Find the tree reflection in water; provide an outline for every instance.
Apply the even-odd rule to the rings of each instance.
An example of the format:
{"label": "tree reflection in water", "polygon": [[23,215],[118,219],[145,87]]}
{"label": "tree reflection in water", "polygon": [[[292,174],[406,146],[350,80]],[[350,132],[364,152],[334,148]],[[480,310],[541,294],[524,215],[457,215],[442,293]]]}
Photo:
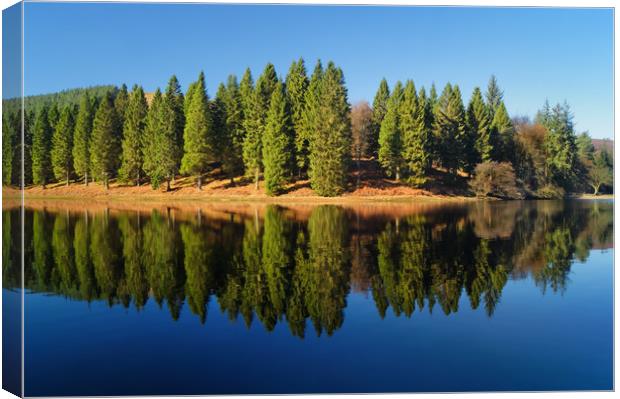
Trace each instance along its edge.
{"label": "tree reflection in water", "polygon": [[[464,205],[440,207],[421,212],[376,213],[329,205],[317,206],[300,214],[288,208],[272,205],[241,214],[230,212],[227,218],[213,218],[199,210],[194,213],[154,210],[150,212],[126,211],[49,211],[45,209],[27,209],[25,215],[25,285],[31,291],[53,293],[84,301],[105,300],[112,306],[133,306],[140,311],[150,299],[167,308],[175,321],[185,306],[204,323],[208,318],[209,300],[215,300],[221,310],[232,320],[242,319],[248,327],[256,320],[270,332],[279,323],[286,322],[292,334],[303,338],[310,323],[317,334],[331,335],[343,325],[350,290],[370,293],[381,318],[391,309],[395,315],[408,317],[425,309],[431,312],[438,306],[446,314],[457,312],[464,292],[472,309],[482,308],[492,318],[508,279],[530,277],[542,291],[562,292],[567,289],[572,261],[588,259],[590,249],[613,247],[613,203],[599,201],[539,202],[478,202]],[[19,211],[6,208],[3,212],[3,283],[8,288],[20,285],[19,250]]]}

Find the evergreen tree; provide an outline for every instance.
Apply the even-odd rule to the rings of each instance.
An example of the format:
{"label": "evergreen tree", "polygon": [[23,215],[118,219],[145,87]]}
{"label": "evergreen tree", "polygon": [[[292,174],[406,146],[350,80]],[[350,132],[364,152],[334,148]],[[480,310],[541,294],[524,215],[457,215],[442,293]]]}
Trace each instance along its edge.
{"label": "evergreen tree", "polygon": [[394,177],[396,180],[400,180],[400,174],[404,163],[403,152],[402,134],[400,130],[400,120],[401,104],[403,100],[403,91],[402,84],[399,80],[395,86],[389,100],[386,113],[381,125],[379,137],[379,144],[378,157],[380,163],[390,177]]}
{"label": "evergreen tree", "polygon": [[188,94],[187,99],[188,103],[186,107],[186,122],[184,132],[184,153],[181,164],[181,173],[195,175],[197,176],[197,187],[202,190],[202,176],[208,169],[209,161],[212,154],[211,139],[213,135],[213,128],[205,85],[204,73],[201,72],[191,95]]}
{"label": "evergreen tree", "polygon": [[387,113],[387,110],[390,97],[390,92],[388,84],[385,78],[383,78],[375,95],[372,106],[373,110],[373,127],[370,141],[369,154],[378,158],[379,144],[379,138],[381,125]]}
{"label": "evergreen tree", "polygon": [[94,114],[94,103],[86,91],[81,98],[75,126],[73,146],[73,156],[75,172],[79,175],[84,176],[84,184],[88,185],[89,174],[90,170],[90,138],[92,130]]}
{"label": "evergreen tree", "polygon": [[403,156],[409,175],[409,182],[417,186],[423,184],[426,180],[426,173],[429,163],[429,151],[430,149],[428,120],[425,97],[418,98],[413,81],[407,81],[399,112],[400,129],[402,137]]}
{"label": "evergreen tree", "polygon": [[242,108],[242,112],[244,116],[249,112],[249,109],[252,103],[252,99],[254,91],[254,82],[252,76],[251,71],[248,67],[245,71],[243,76],[239,85],[239,89]]}
{"label": "evergreen tree", "polygon": [[123,130],[122,151],[122,162],[119,174],[124,180],[129,180],[135,178],[136,187],[140,185],[140,178],[143,171],[144,155],[144,131],[148,107],[142,87],[135,85],[134,86],[128,100]]}
{"label": "evergreen tree", "polygon": [[150,180],[152,187],[155,189],[159,187],[162,181],[170,179],[175,170],[176,162],[174,154],[175,142],[175,133],[171,126],[166,119],[171,109],[167,107],[159,89],[157,89],[154,95],[146,117],[146,123],[144,133],[144,169]]}
{"label": "evergreen tree", "polygon": [[184,97],[181,91],[181,87],[175,75],[172,75],[167,86],[164,97],[164,106],[166,109],[164,112],[169,114],[169,119],[166,121],[170,128],[174,133],[174,145],[172,149],[174,154],[174,162],[175,164],[172,179],[174,179],[174,175],[178,172],[183,154],[183,136],[185,123],[184,104]]}
{"label": "evergreen tree", "polygon": [[226,152],[230,151],[230,143],[228,133],[226,127],[226,118],[225,99],[227,95],[226,86],[220,82],[214,98],[209,105],[213,129],[213,133],[211,136],[210,144],[214,154],[214,160],[220,163],[222,171],[226,173],[224,169],[224,161],[226,157],[225,151]]}
{"label": "evergreen tree", "polygon": [[486,94],[485,94],[490,116],[491,120],[494,118],[495,114],[503,100],[503,92],[500,88],[497,82],[495,75],[491,75],[488,83],[487,90]]}
{"label": "evergreen tree", "polygon": [[[129,96],[128,89],[126,84],[122,84],[121,88],[117,91],[116,96],[114,100],[114,106],[117,116],[119,122],[119,126],[122,128],[124,127],[125,117],[126,112],[128,108]],[[122,132],[116,132],[120,134]]]}
{"label": "evergreen tree", "polygon": [[593,145],[592,140],[587,132],[584,132],[577,136],[575,143],[577,148],[579,158],[583,160],[587,160],[592,161],[594,160],[594,155],[595,149]]}
{"label": "evergreen tree", "polygon": [[[13,182],[13,178],[14,166],[16,166],[14,149],[19,137],[15,124],[13,122],[12,114],[5,109],[2,116],[3,120],[2,125],[2,182],[6,185],[11,185]],[[19,112],[15,113],[19,115]]]}
{"label": "evergreen tree", "polygon": [[312,189],[320,196],[333,196],[338,195],[344,191],[346,183],[346,176],[350,155],[351,138],[350,109],[347,98],[347,92],[344,81],[342,70],[330,62],[320,83],[320,96],[317,128],[310,142],[310,181]]}
{"label": "evergreen tree", "polygon": [[114,174],[119,162],[120,144],[118,132],[120,129],[120,124],[114,106],[112,96],[109,92],[102,100],[99,105],[95,114],[91,139],[91,143],[90,162],[93,175],[101,178],[104,185],[107,191],[109,185],[109,180]]}
{"label": "evergreen tree", "polygon": [[74,121],[71,107],[65,107],[62,112],[53,134],[52,139],[52,143],[51,158],[54,174],[57,180],[66,179],[66,185],[69,186],[70,176],[73,169],[73,160],[72,156]]}
{"label": "evergreen tree", "polygon": [[293,61],[286,77],[286,90],[287,100],[290,107],[291,119],[295,144],[295,148],[300,149],[300,153],[293,153],[292,160],[297,166],[300,172],[307,169],[308,161],[308,143],[304,138],[303,129],[304,125],[303,120],[305,104],[305,98],[309,83],[303,58],[301,58],[297,61]]}
{"label": "evergreen tree", "polygon": [[494,153],[491,124],[491,120],[488,109],[483,99],[480,89],[476,86],[470,100],[467,111],[467,128],[471,139],[475,146],[475,156],[470,161],[470,165],[482,162],[490,162]]}
{"label": "evergreen tree", "polygon": [[227,135],[226,140],[227,148],[224,154],[224,168],[227,172],[232,182],[235,175],[237,175],[243,172],[243,143],[245,135],[243,124],[244,119],[242,98],[239,85],[235,75],[229,75],[227,82],[225,96],[223,99],[225,112],[225,128]]}
{"label": "evergreen tree", "polygon": [[547,133],[544,142],[544,146],[546,157],[546,174],[554,183],[566,189],[572,188],[571,187],[574,176],[574,170],[576,159],[576,147],[573,121],[569,106],[565,103],[564,105],[557,104],[551,111],[549,118],[546,125]]}
{"label": "evergreen tree", "polygon": [[58,103],[54,102],[53,102],[49,108],[48,111],[48,120],[53,133],[60,118],[60,111]]}
{"label": "evergreen tree", "polygon": [[300,174],[307,172],[310,166],[310,154],[311,142],[318,128],[321,90],[321,84],[324,73],[323,67],[320,59],[318,59],[309,82],[304,98],[304,105],[301,116],[300,125],[296,134],[295,143],[297,158],[297,167]]}
{"label": "evergreen tree", "polygon": [[48,108],[44,105],[37,114],[34,129],[33,139],[32,158],[33,180],[34,184],[39,184],[44,188],[50,180],[52,172],[51,157],[50,157],[52,133],[52,129],[48,117]]}
{"label": "evergreen tree", "polygon": [[503,102],[500,102],[495,112],[492,124],[492,133],[495,143],[496,159],[501,162],[514,162],[514,154],[515,150],[514,137],[514,127]]}
{"label": "evergreen tree", "polygon": [[263,147],[264,176],[267,195],[279,195],[283,190],[287,179],[290,175],[290,162],[289,151],[291,140],[291,119],[289,107],[283,85],[278,83],[273,93],[267,115]]}
{"label": "evergreen tree", "polygon": [[466,137],[465,118],[465,112],[459,88],[455,84],[454,88],[448,83],[442,93],[435,107],[434,133],[437,141],[438,159],[440,164],[450,173],[455,174],[462,164]]}

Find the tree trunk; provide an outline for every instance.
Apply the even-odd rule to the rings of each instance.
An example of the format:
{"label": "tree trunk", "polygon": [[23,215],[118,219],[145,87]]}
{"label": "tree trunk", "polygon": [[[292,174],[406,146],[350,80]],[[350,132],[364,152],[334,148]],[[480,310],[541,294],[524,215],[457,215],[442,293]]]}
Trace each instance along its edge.
{"label": "tree trunk", "polygon": [[200,174],[197,179],[197,188],[200,190],[202,190],[202,177]]}
{"label": "tree trunk", "polygon": [[358,169],[357,180],[356,186],[358,189],[360,185],[361,175],[360,159],[358,155],[357,162],[357,171]]}
{"label": "tree trunk", "polygon": [[398,181],[400,181],[400,167],[397,166],[396,169],[396,174],[395,174],[397,182]]}
{"label": "tree trunk", "polygon": [[85,186],[88,186],[88,174],[89,173],[85,172],[85,178],[84,180]]}
{"label": "tree trunk", "polygon": [[104,185],[106,192],[109,188],[108,178],[106,174],[103,179],[104,181]]}
{"label": "tree trunk", "polygon": [[137,174],[136,182],[136,186],[138,186],[139,188],[140,184],[140,171],[138,171]]}
{"label": "tree trunk", "polygon": [[167,181],[166,190],[167,192],[170,191],[171,187],[170,186],[170,178],[168,178]]}
{"label": "tree trunk", "polygon": [[601,185],[593,185],[594,191],[594,196],[597,196],[599,192],[600,186]]}
{"label": "tree trunk", "polygon": [[259,178],[260,172],[258,166],[255,171],[255,190],[257,190],[258,192],[259,186]]}
{"label": "tree trunk", "polygon": [[69,171],[67,171],[66,176],[66,184],[67,188],[69,186],[69,182],[70,178]]}

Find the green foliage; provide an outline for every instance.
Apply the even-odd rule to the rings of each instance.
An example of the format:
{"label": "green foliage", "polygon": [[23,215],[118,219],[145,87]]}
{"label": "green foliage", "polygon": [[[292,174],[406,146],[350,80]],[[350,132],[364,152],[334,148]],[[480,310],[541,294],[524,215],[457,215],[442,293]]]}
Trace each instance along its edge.
{"label": "green foliage", "polygon": [[16,145],[20,140],[21,135],[18,129],[17,119],[19,118],[20,113],[18,112],[12,113],[5,109],[2,116],[3,119],[2,124],[2,182],[6,185],[17,183],[13,178],[13,176],[15,169],[19,169],[19,158],[15,152]]}
{"label": "green foliage", "polygon": [[65,107],[62,112],[53,134],[52,139],[52,144],[51,157],[54,174],[57,180],[66,179],[66,184],[69,185],[70,175],[73,170],[73,160],[72,156],[74,121],[72,111],[69,107]]}
{"label": "green foliage", "polygon": [[124,127],[126,113],[128,108],[129,99],[129,95],[128,90],[126,84],[122,84],[121,88],[117,91],[114,100],[114,106],[121,128]]}
{"label": "green foliage", "polygon": [[175,126],[169,123],[174,113],[174,109],[169,107],[165,98],[163,98],[159,89],[157,89],[154,96],[146,117],[146,123],[144,131],[144,137],[145,141],[144,150],[144,169],[149,178],[153,188],[158,188],[162,181],[167,181],[168,187],[177,167],[177,159],[176,155],[177,147]]}
{"label": "green foliage", "polygon": [[574,177],[575,163],[577,159],[574,128],[570,111],[567,103],[563,105],[557,104],[549,113],[543,117],[545,123],[544,127],[549,131],[545,137],[544,148],[545,148],[547,173],[553,183],[567,190],[571,188],[572,182]]}
{"label": "green foliage", "polygon": [[318,111],[315,115],[315,130],[310,142],[310,182],[313,189],[319,196],[333,196],[341,194],[345,190],[347,170],[350,157],[351,135],[350,110],[347,98],[347,92],[342,71],[331,62],[327,66],[324,74],[319,83],[319,101],[313,105]]}
{"label": "green foliage", "polygon": [[225,140],[227,148],[224,152],[224,168],[232,179],[232,177],[243,172],[243,143],[245,135],[245,130],[243,124],[244,120],[243,103],[240,88],[235,75],[229,75],[224,96],[222,99],[224,107],[225,117],[225,127],[226,135]]}
{"label": "green foliage", "polygon": [[[387,111],[381,125],[379,136],[379,144],[378,157],[381,165],[389,176],[399,180],[401,171],[404,164],[403,153],[403,140],[400,123],[401,109],[401,103],[403,100],[403,90],[401,82],[397,82],[387,105]],[[410,97],[415,96],[415,88],[413,88],[414,94],[410,94]],[[414,102],[413,97],[409,102]]]}
{"label": "green foliage", "polygon": [[50,182],[52,176],[51,151],[52,130],[48,116],[48,108],[44,105],[37,114],[34,128],[32,154],[32,164],[33,180],[34,184],[45,186]]}
{"label": "green foliage", "polygon": [[447,84],[444,89],[435,107],[434,112],[435,117],[433,130],[435,135],[437,156],[440,165],[447,169],[447,170],[455,175],[459,167],[464,165],[462,154],[466,153],[467,143],[467,134],[465,120],[465,112],[460,91],[458,87]]}
{"label": "green foliage", "polygon": [[119,176],[125,180],[135,179],[136,185],[140,186],[140,180],[143,170],[145,141],[144,136],[144,132],[148,107],[142,87],[135,85],[133,88],[128,100],[123,129],[122,150],[122,163],[119,172]]}
{"label": "green foliage", "polygon": [[84,93],[80,101],[75,127],[72,153],[75,172],[79,175],[84,177],[85,184],[88,184],[88,177],[91,170],[90,159],[90,142],[94,116],[95,112],[94,108],[94,104],[88,93]]}
{"label": "green foliage", "polygon": [[109,178],[114,175],[119,163],[120,145],[118,132],[121,130],[119,121],[114,106],[111,94],[103,98],[97,109],[94,119],[90,147],[94,150],[90,152],[90,162],[93,175],[102,180],[106,189],[108,186]]}
{"label": "green foliage", "polygon": [[290,158],[289,154],[292,140],[292,131],[290,111],[288,102],[285,94],[283,85],[278,83],[273,93],[267,115],[265,133],[263,141],[263,152],[262,156],[264,164],[264,176],[267,194],[272,195],[280,194],[283,190],[288,177],[290,176]]}
{"label": "green foliage", "polygon": [[172,149],[174,156],[174,174],[179,170],[183,153],[183,138],[185,122],[184,103],[184,97],[181,91],[181,87],[175,75],[172,75],[167,86],[164,97],[164,104],[165,112],[168,116],[166,122],[168,126],[166,130],[171,130],[174,134],[174,148]]}
{"label": "green foliage", "polygon": [[302,173],[307,171],[310,167],[310,149],[312,140],[318,129],[320,120],[321,92],[321,85],[324,74],[323,66],[320,59],[318,59],[309,82],[304,99],[304,106],[301,117],[300,126],[296,132],[295,143],[297,158],[297,167]]}
{"label": "green foliage", "polygon": [[426,179],[426,174],[429,164],[430,140],[430,128],[428,121],[426,101],[425,97],[418,98],[413,81],[407,81],[404,91],[403,100],[400,106],[399,115],[400,131],[402,136],[403,156],[408,175],[408,181],[412,184],[416,186],[422,185]]}
{"label": "green foliage", "polygon": [[213,155],[213,149],[211,140],[214,135],[211,116],[208,105],[208,99],[205,87],[204,73],[201,72],[192,92],[186,99],[187,103],[186,108],[186,121],[184,133],[184,154],[181,163],[181,173],[193,175],[197,175],[198,179],[198,187],[201,188],[201,177],[208,169],[209,161]]}
{"label": "green foliage", "polygon": [[491,75],[488,83],[487,90],[486,94],[485,94],[491,120],[493,120],[496,112],[501,105],[500,105],[503,101],[503,90],[501,90],[496,79],[495,75]]}
{"label": "green foliage", "polygon": [[480,162],[487,162],[491,161],[494,153],[494,141],[492,135],[490,112],[483,100],[481,90],[476,86],[470,100],[467,111],[467,125],[468,133],[475,146],[474,156],[469,159],[470,165]]}
{"label": "green foliage", "polygon": [[373,128],[370,143],[369,154],[378,157],[380,131],[382,123],[387,113],[390,96],[390,92],[388,84],[385,78],[383,78],[375,95],[372,106],[373,112]]}
{"label": "green foliage", "polygon": [[303,58],[301,58],[297,61],[293,61],[286,77],[285,84],[287,100],[290,105],[290,111],[293,130],[293,135],[295,143],[295,148],[298,150],[295,159],[297,167],[302,171],[307,169],[308,165],[308,141],[304,134],[304,115],[306,92],[307,92],[309,83]]}
{"label": "green foliage", "polygon": [[495,111],[491,127],[492,131],[492,136],[495,140],[495,159],[499,161],[510,162],[514,162],[514,153],[515,149],[514,138],[514,127],[503,102],[500,102]]}

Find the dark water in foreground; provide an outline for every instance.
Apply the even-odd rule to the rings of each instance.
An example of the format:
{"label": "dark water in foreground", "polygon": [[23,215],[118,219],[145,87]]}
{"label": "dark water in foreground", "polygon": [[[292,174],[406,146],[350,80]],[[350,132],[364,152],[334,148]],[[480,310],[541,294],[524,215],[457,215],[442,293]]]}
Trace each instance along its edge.
{"label": "dark water in foreground", "polygon": [[[26,210],[25,395],[87,395],[437,391],[524,390],[608,390],[613,388],[613,201],[483,203],[422,207],[402,206],[345,208],[330,206],[293,208],[248,206],[219,212],[170,210],[138,211],[44,209]],[[16,210],[4,210],[3,275],[5,288],[19,282],[18,242],[10,242],[19,227]],[[4,290],[4,300],[16,294]]]}

